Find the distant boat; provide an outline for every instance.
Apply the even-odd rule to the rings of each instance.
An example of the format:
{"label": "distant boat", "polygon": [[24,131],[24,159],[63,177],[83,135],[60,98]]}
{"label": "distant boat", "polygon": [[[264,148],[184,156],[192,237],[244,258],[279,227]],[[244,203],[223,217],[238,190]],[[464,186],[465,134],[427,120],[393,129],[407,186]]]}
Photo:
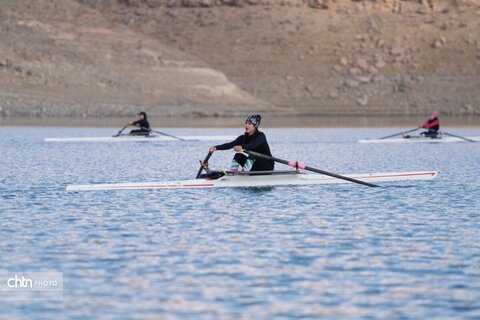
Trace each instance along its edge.
{"label": "distant boat", "polygon": [[[362,143],[441,143],[464,142],[471,142],[473,143],[480,142],[480,137],[465,137],[443,131],[437,131],[435,136],[415,135],[409,135],[407,134],[421,129],[421,127],[419,127],[406,131],[397,133],[380,138],[376,139],[362,139],[357,142]],[[402,136],[399,138],[392,138],[397,136]]]}
{"label": "distant boat", "polygon": [[455,137],[447,136],[449,137],[441,136],[433,137],[435,138],[420,136],[412,136],[399,138],[387,139],[361,139],[357,142],[362,143],[384,143],[382,144],[389,143],[450,143],[465,142],[469,142],[468,140],[472,140],[470,142],[480,142],[480,137],[467,137],[463,138]]}
{"label": "distant boat", "polygon": [[153,135],[137,135],[123,134],[119,135],[107,137],[76,137],[54,138],[45,138],[45,142],[90,142],[95,143],[126,142],[157,142],[190,141],[230,141],[236,139],[232,136],[179,136]]}

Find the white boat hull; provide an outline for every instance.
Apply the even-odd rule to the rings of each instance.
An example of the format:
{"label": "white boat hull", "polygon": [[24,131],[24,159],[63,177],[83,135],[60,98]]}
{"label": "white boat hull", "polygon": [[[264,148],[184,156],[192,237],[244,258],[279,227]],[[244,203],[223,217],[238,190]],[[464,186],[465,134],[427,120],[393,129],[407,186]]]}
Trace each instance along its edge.
{"label": "white boat hull", "polygon": [[[419,137],[414,136],[409,138],[402,138],[380,139],[362,139],[357,142],[362,143],[447,143],[468,142],[466,140],[455,137],[445,137],[445,136],[437,138],[433,138]],[[480,142],[480,137],[465,137],[468,139],[475,141]]]}
{"label": "white boat hull", "polygon": [[[112,137],[83,137],[61,138],[45,138],[45,142],[92,142],[96,143],[109,142],[158,142],[183,141],[172,137],[164,136],[126,136]],[[237,137],[231,136],[177,136],[186,141],[232,141]]]}
{"label": "white boat hull", "polygon": [[[165,182],[127,183],[103,184],[79,185],[67,185],[66,191],[88,191],[111,190],[131,190],[154,189],[181,189],[204,188],[246,187],[261,187],[291,185],[306,185],[329,184],[352,183],[345,180],[334,178],[329,176],[314,174],[296,173],[292,174],[266,175],[244,175],[224,176],[218,179],[196,179]],[[438,171],[425,171],[421,172],[402,172],[380,173],[350,174],[345,176],[363,181],[372,183],[392,181],[427,180],[433,179],[438,175]]]}

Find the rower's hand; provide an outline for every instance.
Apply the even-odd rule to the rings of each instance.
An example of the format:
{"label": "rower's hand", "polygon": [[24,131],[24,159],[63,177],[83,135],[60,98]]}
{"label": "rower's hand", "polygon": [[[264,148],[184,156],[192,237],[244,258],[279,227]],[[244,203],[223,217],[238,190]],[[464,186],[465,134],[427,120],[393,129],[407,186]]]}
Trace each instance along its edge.
{"label": "rower's hand", "polygon": [[234,151],[239,152],[241,152],[243,150],[242,146],[238,145],[233,147]]}
{"label": "rower's hand", "polygon": [[216,151],[217,149],[214,147],[210,147],[209,149],[209,153],[212,153]]}

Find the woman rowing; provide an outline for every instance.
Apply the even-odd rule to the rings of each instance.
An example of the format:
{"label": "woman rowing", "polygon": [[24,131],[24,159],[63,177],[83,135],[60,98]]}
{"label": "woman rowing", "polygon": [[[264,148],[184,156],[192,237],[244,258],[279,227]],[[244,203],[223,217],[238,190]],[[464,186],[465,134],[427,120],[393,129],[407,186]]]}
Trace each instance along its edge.
{"label": "woman rowing", "polygon": [[138,120],[127,123],[127,126],[136,126],[140,128],[129,131],[131,135],[149,135],[150,131],[150,125],[147,119],[147,117],[146,113],[142,111],[138,115]]}
{"label": "woman rowing", "polygon": [[265,134],[257,129],[259,128],[261,121],[261,115],[249,115],[245,122],[245,133],[231,142],[215,146],[209,148],[209,153],[213,153],[217,150],[228,150],[233,148],[236,153],[231,163],[230,171],[235,172],[240,170],[240,166],[245,171],[270,171],[274,169],[274,161],[256,157],[240,152],[245,149],[270,156],[272,156],[270,150]]}
{"label": "woman rowing", "polygon": [[439,120],[436,112],[432,112],[431,116],[430,117],[420,128],[424,128],[429,130],[427,131],[423,132],[420,134],[426,137],[432,138],[436,138],[439,132],[440,126],[440,122]]}

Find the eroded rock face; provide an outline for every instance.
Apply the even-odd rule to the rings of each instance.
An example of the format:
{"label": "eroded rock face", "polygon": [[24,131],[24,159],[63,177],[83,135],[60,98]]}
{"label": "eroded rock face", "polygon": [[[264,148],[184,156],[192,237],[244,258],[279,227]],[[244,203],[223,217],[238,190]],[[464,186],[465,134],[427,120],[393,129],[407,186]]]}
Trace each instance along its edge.
{"label": "eroded rock face", "polygon": [[[463,5],[479,4],[479,0],[469,0],[460,2],[456,0],[386,0],[380,1],[370,0],[366,1],[350,0],[119,0],[118,2],[131,6],[136,6],[146,2],[152,8],[161,6],[174,7],[205,7],[228,6],[247,6],[251,5],[274,6],[279,6],[304,7],[327,9],[347,5],[352,2],[360,2],[365,9],[381,9],[396,12],[416,11],[431,12],[441,12],[453,8],[457,8]],[[92,4],[98,2],[97,0],[81,0],[84,2]]]}
{"label": "eroded rock face", "polygon": [[[105,0],[25,1],[7,0],[0,11],[0,115],[15,109],[23,115],[53,114],[66,115],[125,114],[141,107],[163,114],[243,114],[249,110],[318,114],[424,114],[432,109],[451,114],[480,114],[480,47],[479,0],[461,1],[423,1],[275,0],[241,1],[203,0]],[[50,104],[58,106],[52,112]]]}
{"label": "eroded rock face", "polygon": [[40,0],[32,2],[25,0],[11,0],[4,3],[0,11],[0,28],[2,34],[0,44],[0,116],[85,116],[108,115],[122,116],[134,114],[140,108],[159,115],[188,115],[197,112],[200,107],[205,114],[225,114],[241,112],[246,109],[268,108],[269,104],[254,97],[230,82],[221,71],[214,70],[199,59],[176,48],[163,44],[153,37],[137,33],[119,24],[113,24],[96,11],[70,0]]}
{"label": "eroded rock face", "polygon": [[274,7],[278,6],[301,7],[305,7],[327,9],[332,9],[336,7],[342,7],[359,4],[365,9],[370,9],[383,10],[402,13],[408,11],[440,12],[454,8],[467,7],[480,4],[480,0],[468,0],[464,1],[450,0],[385,0],[381,1],[371,0],[362,1],[354,0],[100,0],[77,0],[79,2],[99,7],[108,7],[116,4],[120,4],[131,7],[139,7],[146,4],[149,8],[170,7],[183,7],[187,8],[200,7],[237,6],[235,7],[254,6],[265,6]]}
{"label": "eroded rock face", "polygon": [[103,0],[78,0],[98,10],[111,19],[122,21],[137,32],[146,33],[197,57],[225,73],[229,79],[253,95],[274,104],[300,113],[339,114],[423,114],[429,110],[437,110],[451,114],[480,114],[480,91],[475,88],[480,85],[479,28],[480,0],[455,1],[445,0],[408,1],[390,0],[379,1],[321,0],[283,0],[233,1],[212,0],[130,1],[126,4],[117,2],[106,7]]}

